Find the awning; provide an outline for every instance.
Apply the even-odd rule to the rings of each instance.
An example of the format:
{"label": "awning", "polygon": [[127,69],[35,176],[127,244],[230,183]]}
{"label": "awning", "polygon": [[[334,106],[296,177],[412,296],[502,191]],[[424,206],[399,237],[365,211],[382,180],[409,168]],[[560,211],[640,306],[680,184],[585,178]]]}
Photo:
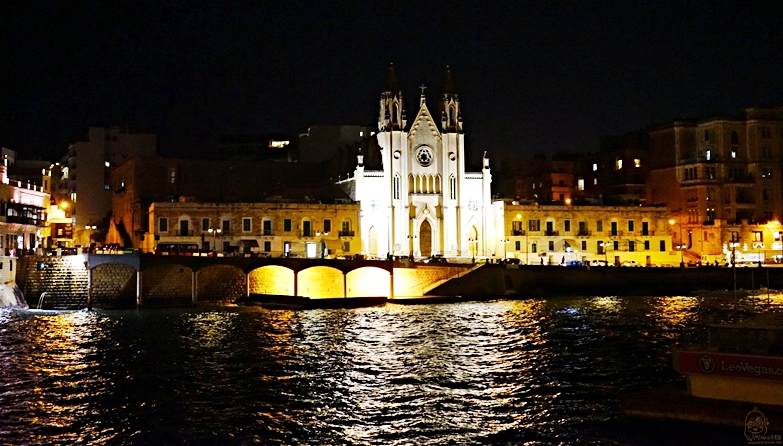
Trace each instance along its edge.
{"label": "awning", "polygon": [[258,241],[255,239],[243,239],[239,241],[239,244],[244,247],[259,247]]}

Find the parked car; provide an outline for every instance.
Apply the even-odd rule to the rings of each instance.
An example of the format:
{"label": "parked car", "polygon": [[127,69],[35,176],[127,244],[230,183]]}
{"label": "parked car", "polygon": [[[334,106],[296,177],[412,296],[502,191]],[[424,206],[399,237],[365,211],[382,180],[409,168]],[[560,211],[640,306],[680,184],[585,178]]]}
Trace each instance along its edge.
{"label": "parked car", "polygon": [[604,267],[609,266],[613,266],[613,264],[609,263],[605,260],[593,260],[591,263],[592,266]]}
{"label": "parked car", "polygon": [[640,267],[642,266],[633,260],[629,260],[622,263],[623,268],[624,267]]}

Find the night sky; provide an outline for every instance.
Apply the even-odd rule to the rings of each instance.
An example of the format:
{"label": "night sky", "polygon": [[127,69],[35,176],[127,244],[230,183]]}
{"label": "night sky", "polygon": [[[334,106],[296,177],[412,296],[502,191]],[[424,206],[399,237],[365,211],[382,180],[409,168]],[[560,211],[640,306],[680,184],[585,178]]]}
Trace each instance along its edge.
{"label": "night sky", "polygon": [[158,134],[160,153],[172,156],[206,155],[220,134],[302,133],[312,124],[377,124],[378,98],[385,84],[388,64],[393,61],[406,98],[409,121],[416,115],[420,83],[428,86],[429,108],[437,111],[435,99],[442,86],[445,67],[450,64],[461,97],[468,149],[474,156],[486,150],[496,160],[508,154],[596,151],[602,135],[619,134],[682,117],[707,117],[737,113],[748,106],[783,106],[783,8],[779,2],[620,2],[450,2],[423,6],[384,1],[376,7],[356,2],[223,2],[219,1],[93,2],[1,2],[0,7],[0,145],[17,151],[21,158],[59,159],[69,143],[85,137],[88,127],[116,124]]}

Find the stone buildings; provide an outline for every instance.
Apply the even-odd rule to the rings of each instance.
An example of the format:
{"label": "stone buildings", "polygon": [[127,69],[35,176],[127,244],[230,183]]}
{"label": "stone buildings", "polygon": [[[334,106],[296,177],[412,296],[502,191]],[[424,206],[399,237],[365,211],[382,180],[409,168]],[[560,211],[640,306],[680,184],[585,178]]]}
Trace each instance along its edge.
{"label": "stone buildings", "polygon": [[7,169],[5,165],[0,165],[0,249],[9,254],[18,254],[21,250],[28,251],[45,245],[46,233],[47,209],[49,205],[49,192],[42,187],[31,183],[23,183],[17,180],[10,180],[7,175]]}
{"label": "stone buildings", "polygon": [[61,159],[61,177],[54,178],[53,191],[57,202],[68,201],[68,211],[73,221],[74,243],[78,245],[89,245],[93,226],[98,225],[112,211],[112,192],[110,182],[111,171],[115,165],[134,156],[153,156],[156,152],[156,135],[140,133],[122,127],[90,127],[86,140],[76,142],[70,145],[67,152]]}
{"label": "stone buildings", "polygon": [[356,235],[360,232],[359,203],[276,203],[264,202],[242,203],[209,203],[185,202],[155,202],[149,208],[149,230],[146,234],[142,247],[145,253],[163,249],[172,244],[191,245],[202,251],[213,251],[224,254],[260,254],[276,257],[283,256],[317,258],[321,257],[350,256],[361,254],[361,243]]}
{"label": "stone buildings", "polygon": [[695,120],[683,120],[650,128],[650,142],[651,170],[647,186],[649,202],[668,204],[673,213],[677,243],[687,246],[687,250],[695,256],[717,256],[726,254],[734,244],[741,249],[747,259],[781,259],[780,229],[774,229],[783,216],[783,186],[781,164],[783,157],[783,108],[748,108],[740,116]]}
{"label": "stone buildings", "polygon": [[[144,158],[136,156],[115,167],[112,176],[113,207],[112,228],[107,241],[150,251],[154,249],[154,240],[149,240],[149,234],[168,238],[169,242],[197,243],[202,246],[200,229],[204,218],[212,218],[210,229],[222,228],[223,213],[234,215],[233,229],[244,227],[239,205],[248,206],[248,212],[255,206],[265,209],[273,202],[281,209],[286,206],[311,205],[335,206],[353,202],[338,186],[324,178],[321,164],[260,161],[174,159],[159,157]],[[192,218],[181,218],[176,209],[166,216],[165,232],[156,227],[161,211],[180,204],[190,210],[200,206],[217,207],[220,215],[201,215],[202,211],[192,210]],[[240,231],[234,240],[224,231],[221,243],[209,245],[219,251],[236,251],[243,236]],[[254,210],[249,217],[255,219],[255,227],[247,236],[263,227],[264,212]],[[322,213],[313,213],[312,219],[322,218]],[[158,217],[149,217],[152,211],[158,212]],[[279,231],[280,225],[275,225],[274,231]],[[324,229],[311,226],[313,231]],[[191,216],[191,210],[182,215]],[[191,222],[183,227],[183,221]],[[229,242],[224,250],[224,242]],[[278,248],[271,247],[273,253]]]}
{"label": "stone buildings", "polygon": [[559,264],[574,261],[583,262],[602,261],[617,265],[632,261],[639,265],[672,266],[679,265],[681,256],[672,244],[672,233],[668,223],[669,211],[666,206],[572,206],[560,204],[546,205],[526,204],[510,200],[498,200],[493,203],[495,214],[495,226],[499,238],[494,241],[494,257],[519,259],[521,264]]}

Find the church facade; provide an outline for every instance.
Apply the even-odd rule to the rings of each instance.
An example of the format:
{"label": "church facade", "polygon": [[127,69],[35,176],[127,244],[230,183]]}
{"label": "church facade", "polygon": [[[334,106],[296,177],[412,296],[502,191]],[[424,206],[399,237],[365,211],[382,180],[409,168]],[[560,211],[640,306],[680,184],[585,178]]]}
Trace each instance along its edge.
{"label": "church facade", "polygon": [[423,86],[415,118],[409,122],[406,115],[405,102],[392,65],[390,66],[387,87],[380,95],[377,142],[380,149],[382,166],[380,170],[365,170],[363,155],[359,155],[353,176],[340,182],[353,199],[361,203],[360,228],[364,254],[371,257],[401,256],[419,258],[434,256],[473,258],[487,256],[495,247],[496,238],[491,202],[489,158],[484,153],[481,172],[467,172],[465,166],[465,143],[461,105],[448,67],[443,91],[437,100],[438,111],[435,115],[428,109]]}

